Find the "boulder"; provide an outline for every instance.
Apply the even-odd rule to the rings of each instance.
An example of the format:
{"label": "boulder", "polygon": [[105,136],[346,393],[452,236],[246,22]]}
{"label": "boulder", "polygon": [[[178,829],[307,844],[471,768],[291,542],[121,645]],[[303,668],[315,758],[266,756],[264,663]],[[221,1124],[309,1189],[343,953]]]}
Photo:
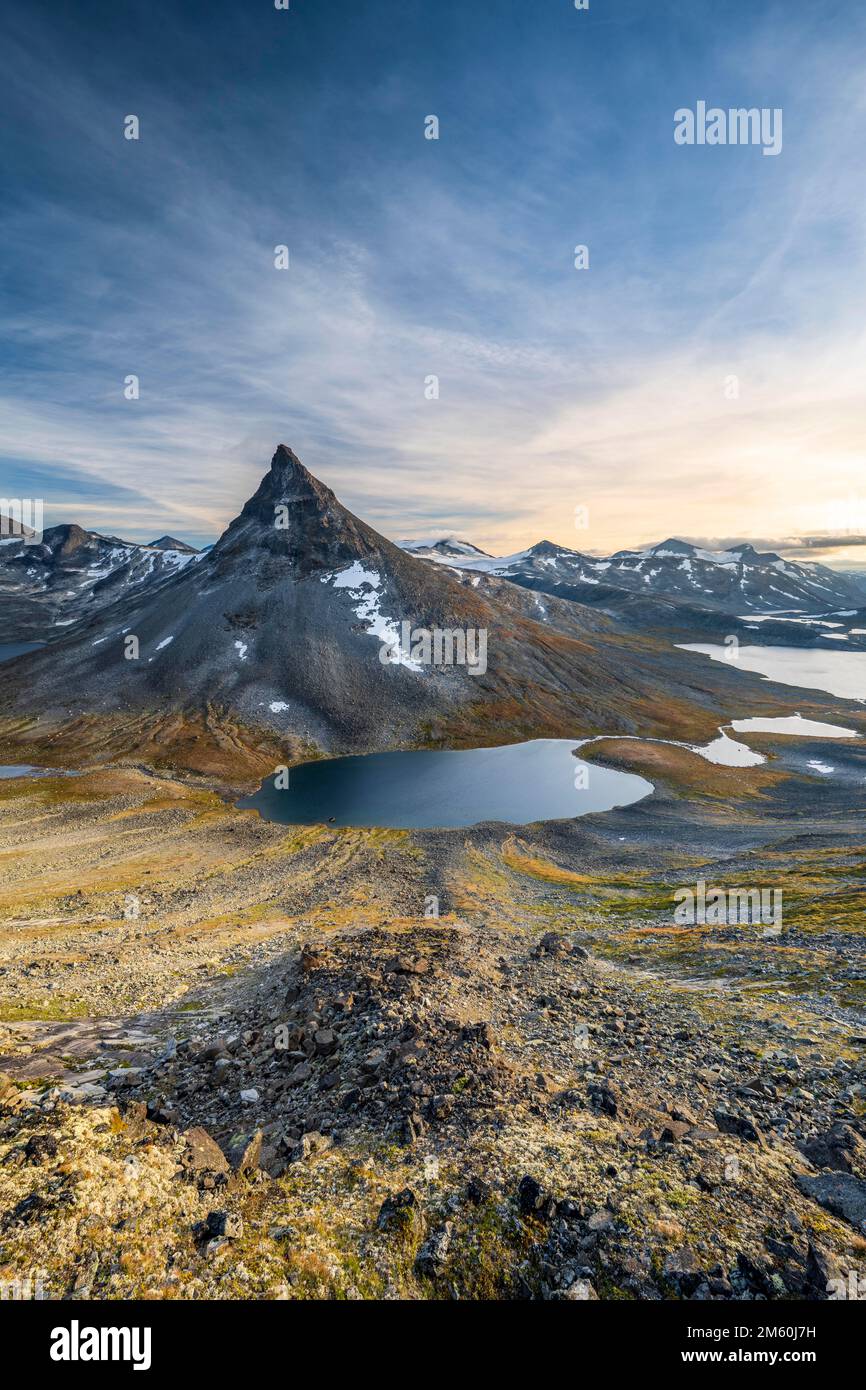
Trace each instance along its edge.
{"label": "boulder", "polygon": [[204,1128],[196,1127],[186,1131],[184,1135],[185,1147],[182,1161],[185,1168],[195,1173],[205,1173],[227,1174],[230,1170],[228,1160],[220,1147]]}
{"label": "boulder", "polygon": [[442,1274],[453,1236],[453,1224],[447,1220],[443,1226],[432,1232],[422,1246],[415,1261],[415,1271],[423,1277],[435,1278]]}
{"label": "boulder", "polygon": [[756,1124],[748,1116],[732,1112],[718,1107],[714,1112],[714,1118],[720,1133],[731,1135],[763,1146],[763,1138]]}
{"label": "boulder", "polygon": [[377,1219],[377,1226],[379,1230],[391,1233],[401,1233],[419,1236],[423,1235],[426,1224],[417,1195],[409,1187],[387,1197],[380,1207]]}
{"label": "boulder", "polygon": [[862,1233],[866,1233],[866,1181],[849,1173],[841,1172],[829,1172],[816,1176],[798,1175],[796,1181],[801,1191],[832,1214],[849,1223]]}
{"label": "boulder", "polygon": [[800,1151],[815,1168],[824,1168],[849,1173],[855,1172],[855,1168],[866,1168],[866,1145],[857,1133],[844,1123],[835,1122],[829,1131],[799,1142]]}

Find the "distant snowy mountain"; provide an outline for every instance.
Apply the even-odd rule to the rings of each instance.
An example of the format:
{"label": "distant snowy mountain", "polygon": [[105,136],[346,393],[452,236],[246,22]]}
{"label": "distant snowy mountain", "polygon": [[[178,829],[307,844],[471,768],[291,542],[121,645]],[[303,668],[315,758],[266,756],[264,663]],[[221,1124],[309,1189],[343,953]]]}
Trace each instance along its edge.
{"label": "distant snowy mountain", "polygon": [[611,580],[626,587],[640,584],[653,586],[660,593],[681,597],[698,604],[734,612],[740,607],[763,614],[784,609],[817,614],[839,605],[862,604],[866,590],[848,577],[820,564],[787,561],[774,552],[760,552],[747,543],[723,551],[709,551],[673,538],[647,550],[619,552],[611,557]]}
{"label": "distant snowy mountain", "polygon": [[443,537],[426,540],[406,540],[397,542],[398,547],[418,558],[423,558],[448,563],[452,561],[467,561],[492,559],[489,555],[469,542],[454,536]]}
{"label": "distant snowy mountain", "polygon": [[197,553],[194,548],[166,536],[148,545],[125,541],[70,524],[46,528],[38,545],[13,535],[0,542],[0,640],[46,640],[57,632],[102,609],[123,595],[179,572]]}
{"label": "distant snowy mountain", "polygon": [[430,559],[459,568],[508,578],[531,571],[544,572],[549,569],[554,558],[559,558],[575,569],[601,563],[545,540],[530,549],[502,557],[492,556],[467,541],[447,537],[436,541],[399,541],[400,547],[418,558]]}
{"label": "distant snowy mountain", "polygon": [[862,608],[866,587],[862,581],[818,564],[804,564],[786,560],[772,552],[759,552],[748,544],[713,552],[674,538],[645,549],[620,551],[607,558],[589,556],[545,540],[524,551],[503,558],[467,553],[474,548],[461,541],[467,551],[443,550],[427,556],[463,569],[497,575],[530,588],[591,603],[615,601],[617,592],[684,602],[690,606],[735,614],[787,612],[818,614],[840,607]]}
{"label": "distant snowy mountain", "polygon": [[146,548],[151,549],[157,549],[165,551],[176,551],[182,554],[186,554],[190,555],[198,553],[195,548],[182,541],[166,535],[159,538],[149,543]]}

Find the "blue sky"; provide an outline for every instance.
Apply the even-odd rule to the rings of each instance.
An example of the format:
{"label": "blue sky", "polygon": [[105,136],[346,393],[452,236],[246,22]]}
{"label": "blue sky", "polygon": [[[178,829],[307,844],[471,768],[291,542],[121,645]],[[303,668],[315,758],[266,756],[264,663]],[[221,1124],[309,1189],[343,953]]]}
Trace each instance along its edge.
{"label": "blue sky", "polygon": [[[578,548],[602,550],[678,535],[771,538],[866,530],[864,468],[864,12],[848,2],[757,4],[743,0],[592,0],[584,13],[569,0],[293,0],[287,13],[264,1],[168,4],[49,2],[6,9],[3,27],[0,493],[44,497],[48,521],[70,520],[143,540],[166,531],[194,540],[212,540],[255,487],[277,441],[285,442],[356,511],[394,537],[454,530],[501,552],[547,536]],[[752,147],[680,147],[673,142],[674,110],[696,104],[783,108],[784,147],[775,159]],[[590,270],[574,270],[575,244],[589,245]],[[124,116],[140,117],[140,140],[123,139]],[[140,377],[141,399],[124,400],[126,375]],[[290,270],[274,269],[276,244],[289,245]],[[424,140],[424,120],[439,117],[440,140]],[[574,508],[588,510],[589,529],[575,531]],[[424,398],[428,376],[439,377],[439,399]]]}

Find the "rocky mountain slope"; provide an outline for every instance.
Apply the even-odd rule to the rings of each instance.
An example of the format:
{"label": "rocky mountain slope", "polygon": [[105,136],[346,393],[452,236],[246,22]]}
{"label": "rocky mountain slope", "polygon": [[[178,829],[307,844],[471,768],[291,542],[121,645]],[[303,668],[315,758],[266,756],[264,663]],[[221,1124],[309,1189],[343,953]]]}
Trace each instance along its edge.
{"label": "rocky mountain slope", "polygon": [[46,528],[38,544],[11,535],[0,541],[0,641],[42,641],[143,586],[179,572],[197,553],[194,548],[166,535],[146,546],[83,529],[75,524]]}
{"label": "rocky mountain slope", "polygon": [[[279,447],[258,490],[212,549],[166,582],[127,595],[44,650],[20,658],[3,673],[2,713],[38,743],[42,729],[56,762],[59,732],[82,720],[97,720],[104,751],[132,753],[158,743],[163,756],[196,725],[227,715],[233,727],[218,736],[226,743],[244,742],[241,726],[263,735],[269,760],[276,740],[292,751],[367,749],[428,742],[475,743],[581,731],[634,732],[714,729],[715,689],[723,689],[730,673],[699,670],[665,642],[638,638],[592,607],[531,594],[495,575],[461,574],[408,555],[345,509],[284,445]],[[487,633],[486,670],[472,675],[466,664],[437,665],[414,657],[402,626]]]}

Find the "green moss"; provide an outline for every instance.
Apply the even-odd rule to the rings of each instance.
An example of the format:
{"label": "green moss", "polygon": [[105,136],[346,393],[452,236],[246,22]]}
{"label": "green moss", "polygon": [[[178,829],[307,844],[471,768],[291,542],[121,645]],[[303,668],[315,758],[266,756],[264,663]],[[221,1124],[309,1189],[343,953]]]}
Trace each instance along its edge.
{"label": "green moss", "polygon": [[90,1016],[91,1006],[88,1001],[78,999],[58,998],[49,1003],[38,1004],[25,1001],[0,1003],[0,1022],[9,1023],[28,1021],[63,1021]]}
{"label": "green moss", "polygon": [[528,1226],[518,1220],[509,1207],[492,1200],[475,1209],[471,1209],[468,1218],[456,1227],[442,1280],[431,1287],[434,1297],[451,1298],[453,1293],[462,1300],[494,1301],[510,1294],[518,1268],[527,1260],[534,1237]]}

